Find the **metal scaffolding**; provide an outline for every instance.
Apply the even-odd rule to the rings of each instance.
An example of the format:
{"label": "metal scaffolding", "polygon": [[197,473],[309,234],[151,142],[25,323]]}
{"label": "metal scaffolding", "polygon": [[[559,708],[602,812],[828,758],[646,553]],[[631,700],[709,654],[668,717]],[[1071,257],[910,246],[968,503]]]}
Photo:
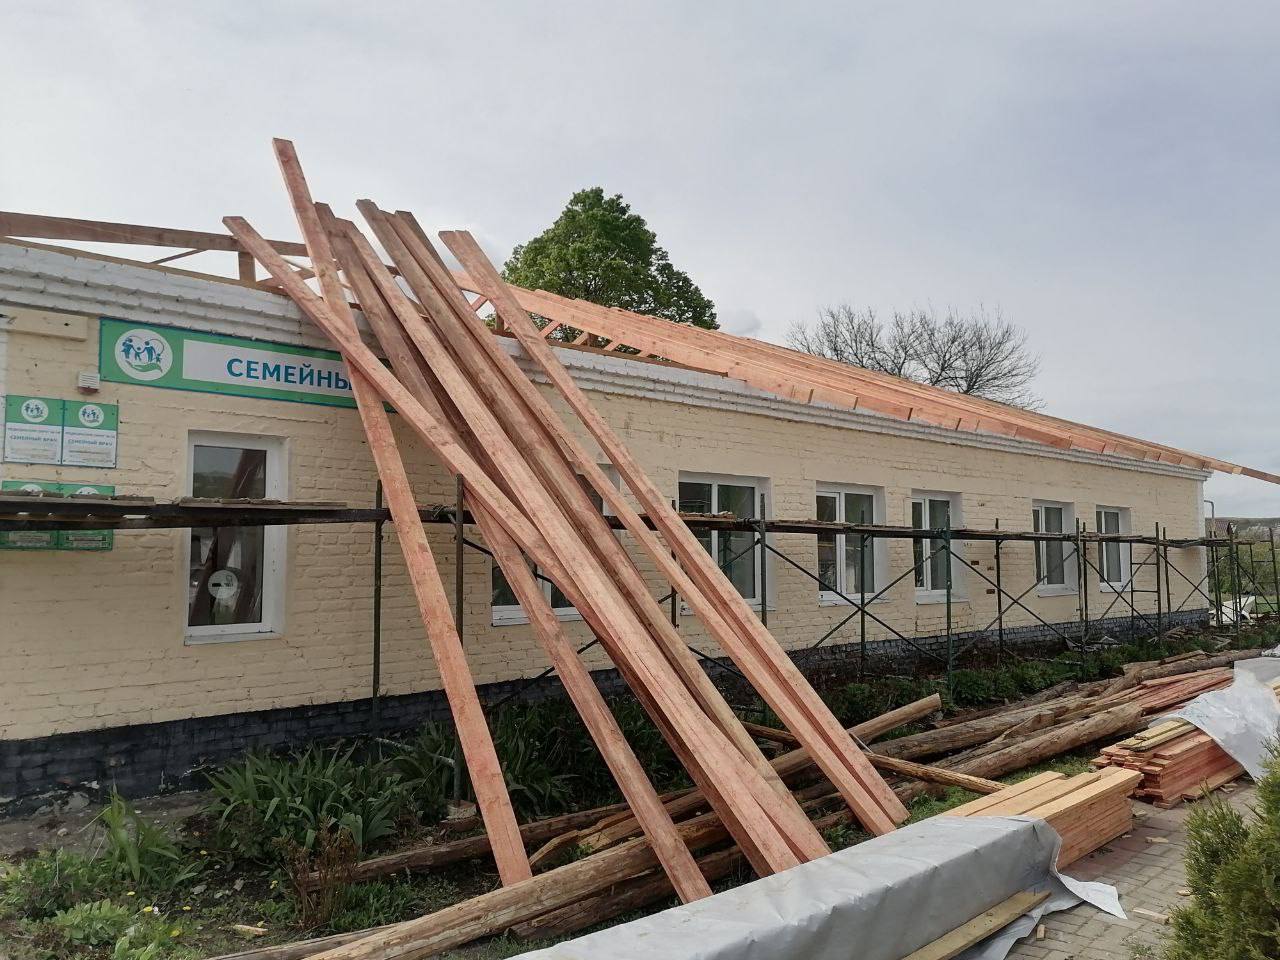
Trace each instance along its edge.
{"label": "metal scaffolding", "polygon": [[[1148,533],[1099,534],[1077,520],[1074,530],[1060,533],[992,528],[931,528],[766,518],[762,509],[760,518],[742,519],[726,515],[683,515],[690,529],[751,532],[752,541],[719,562],[722,569],[751,554],[761,577],[760,617],[767,626],[769,556],[813,581],[818,589],[849,608],[847,614],[800,651],[822,647],[856,621],[857,677],[867,675],[869,645],[887,637],[902,643],[946,676],[948,687],[961,659],[993,638],[996,660],[1005,659],[1010,613],[1020,611],[1068,650],[1083,655],[1119,603],[1132,635],[1162,635],[1172,617],[1200,599],[1219,624],[1227,622],[1238,635],[1247,586],[1257,595],[1280,597],[1274,528],[1267,540],[1242,540],[1230,524],[1226,537],[1171,538],[1159,523]],[[254,500],[210,500],[191,498],[162,503],[146,497],[64,497],[7,492],[0,495],[0,534],[15,531],[97,530],[153,530],[198,527],[368,523],[374,525],[371,719],[377,730],[379,722],[384,527],[391,521],[378,487],[372,508],[353,508],[343,503]],[[908,540],[921,543],[908,565],[871,594],[861,576],[857,592],[844,592],[771,542],[770,534],[839,535],[857,538],[862,558],[881,541]],[[1010,543],[1063,543],[1062,566],[1074,561],[1077,623],[1052,623],[1023,601],[1047,582],[1048,570],[1024,587],[1009,586],[1005,553]],[[943,653],[921,642],[924,637],[906,635],[877,611],[875,603],[940,555],[945,563]],[[463,633],[465,549],[492,556],[486,547],[465,534],[472,517],[462,508],[463,488],[459,480],[454,504],[422,507],[423,522],[452,526],[455,545],[455,616],[460,637]],[[957,571],[976,577],[995,598],[995,617],[958,644],[953,603]],[[1105,574],[1090,552],[1112,542],[1127,551],[1127,577],[1121,584],[1108,583],[1109,603],[1099,612],[1090,610],[1090,578],[1100,585]],[[960,562],[955,543],[990,542],[993,550],[993,576],[971,562]],[[1190,574],[1170,560],[1169,550],[1195,550],[1202,560]],[[1271,590],[1263,585],[1255,557],[1256,546],[1269,547]],[[734,666],[689,644],[689,648],[711,669],[737,675]],[[672,623],[679,626],[681,603],[673,590],[658,599],[669,606]],[[549,667],[497,702],[504,703],[554,672]],[[1151,570],[1154,587],[1138,587],[1140,573]],[[1139,609],[1139,595],[1154,597],[1154,611]],[[886,632],[886,637],[869,640],[871,623]],[[593,638],[578,649],[581,654],[599,643]],[[615,530],[623,527],[615,518],[608,518]]]}

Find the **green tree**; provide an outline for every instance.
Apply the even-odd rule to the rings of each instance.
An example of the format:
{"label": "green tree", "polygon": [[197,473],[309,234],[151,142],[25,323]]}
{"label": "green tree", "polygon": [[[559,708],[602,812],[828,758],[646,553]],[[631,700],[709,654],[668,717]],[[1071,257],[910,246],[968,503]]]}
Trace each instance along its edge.
{"label": "green tree", "polygon": [[646,223],[619,195],[606,197],[600,186],[576,192],[552,226],[527,243],[517,246],[503,268],[506,281],[520,286],[643,313],[708,329],[717,329],[714,305],[684,272],[674,267]]}

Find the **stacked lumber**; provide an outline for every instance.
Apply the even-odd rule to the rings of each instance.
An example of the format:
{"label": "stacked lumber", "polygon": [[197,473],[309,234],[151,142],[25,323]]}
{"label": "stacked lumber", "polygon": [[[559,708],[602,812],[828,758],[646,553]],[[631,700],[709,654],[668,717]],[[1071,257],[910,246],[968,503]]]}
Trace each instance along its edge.
{"label": "stacked lumber", "polygon": [[[516,337],[577,422],[568,423],[492,335],[411,213],[385,211],[368,199],[356,203],[373,236],[314,201],[292,143],[277,140],[276,156],[310,262],[306,271],[289,263],[242,217],[224,218],[232,234],[343,354],[360,417],[396,528],[430,649],[439,667],[491,851],[506,889],[519,890],[536,881],[426,535],[387,406],[463,486],[469,509],[629,806],[627,817],[644,836],[612,848],[654,858],[683,901],[707,896],[711,890],[691,851],[690,825],[725,833],[761,877],[829,853],[822,835],[666,617],[634,559],[610,528],[590,496],[596,494],[785,726],[803,754],[867,831],[878,835],[892,830],[908,816],[905,807],[574,381],[469,233],[451,232],[441,235],[506,330]],[[528,567],[536,564],[576,607],[697,787],[683,812],[708,811],[677,826],[670,799],[659,798]],[[333,954],[345,957],[415,953],[424,948],[415,934],[378,934]],[[588,865],[595,883],[614,883],[632,875],[608,858]],[[389,367],[363,339],[355,317],[358,307]],[[614,469],[645,518],[606,473]],[[581,426],[609,462],[577,437]],[[532,892],[528,918],[546,911]]]}
{"label": "stacked lumber", "polygon": [[1045,819],[1063,839],[1057,864],[1061,869],[1132,829],[1133,815],[1129,798],[1141,779],[1141,774],[1120,768],[1108,768],[1101,771],[1069,777],[1057,772],[1044,773],[946,812],[947,816],[1027,816]]}
{"label": "stacked lumber", "polygon": [[[1194,799],[1235,780],[1246,771],[1205,733],[1184,733],[1148,751],[1134,748],[1142,744],[1130,745],[1134,738],[1103,749],[1101,756],[1094,761],[1095,766],[1105,769],[1126,769],[1136,773],[1142,778],[1136,796],[1163,808],[1170,808],[1186,800]],[[1151,729],[1158,731],[1163,724]]]}
{"label": "stacked lumber", "polygon": [[[1123,768],[1142,775],[1136,796],[1163,808],[1171,808],[1186,800],[1194,800],[1235,780],[1246,770],[1210,737],[1183,719],[1172,719],[1154,725],[1102,750],[1092,762],[1098,768]],[[1230,685],[1229,672],[1225,682],[1205,686],[1200,692]],[[1280,697],[1280,679],[1270,684]]]}

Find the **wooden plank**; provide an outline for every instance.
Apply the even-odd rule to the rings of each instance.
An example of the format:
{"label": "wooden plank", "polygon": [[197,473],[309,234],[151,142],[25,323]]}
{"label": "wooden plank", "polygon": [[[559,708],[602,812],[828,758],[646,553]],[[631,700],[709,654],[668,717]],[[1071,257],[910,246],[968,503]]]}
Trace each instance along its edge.
{"label": "wooden plank", "polygon": [[949,960],[1007,926],[1049,898],[1050,890],[1038,892],[1026,891],[1018,893],[940,938],[908,955],[904,960]]}
{"label": "wooden plank", "polygon": [[[367,268],[408,334],[481,445],[495,459],[526,512],[561,563],[561,575],[551,574],[571,600],[595,610],[611,637],[635,637],[645,632],[619,590],[618,585],[593,562],[581,562],[592,553],[495,417],[493,411],[453,361],[452,348],[467,349],[465,344],[444,344],[394,283],[381,265],[366,261]],[[643,643],[615,645],[612,656],[628,658],[642,685],[660,705],[659,716],[670,719],[678,736],[689,748],[689,757],[708,766],[708,772],[735,799],[730,817],[737,818],[775,871],[798,863],[784,836],[768,824],[778,811],[776,795],[749,763],[710,727],[694,704],[680,695],[684,688],[658,651]],[[396,251],[392,256],[407,273],[413,265]],[[389,234],[379,238],[395,246]],[[813,828],[796,810],[806,827]]]}
{"label": "wooden plank", "polygon": [[965,816],[986,815],[987,810],[1003,800],[1027,793],[1049,783],[1066,781],[1065,775],[1059,772],[1049,771],[1034,776],[1008,787],[998,794],[979,798],[946,811],[940,815],[951,816]]}
{"label": "wooden plank", "polygon": [[[552,610],[544,591],[535,581],[520,551],[483,505],[469,496],[465,504],[471,509],[488,544],[533,627],[536,635],[620,788],[645,831],[672,884],[685,903],[710,894],[710,889],[687,848],[679,839],[671,819],[599,691]],[[372,326],[399,376],[425,405],[435,402],[429,387],[404,337],[403,331],[395,322],[359,258],[359,250],[348,234],[344,234],[344,271],[354,284]]]}
{"label": "wooden plank", "polygon": [[[510,885],[532,876],[495,750],[453,620],[451,609],[418,512],[416,500],[379,393],[357,369],[349,370],[352,389],[394,522],[419,610],[441,676],[471,780],[503,883]],[[331,314],[350,337],[360,336],[338,279],[328,239],[318,217],[292,144],[278,139],[274,143],[281,171]]]}
{"label": "wooden plank", "polygon": [[[0,210],[0,236],[49,240],[132,244],[148,246],[186,248],[239,252],[244,249],[232,235],[162,227],[27,214]],[[278,253],[293,255],[308,255],[306,244],[289,241],[265,241]]]}
{"label": "wooden plank", "polygon": [[[524,403],[524,409],[511,410],[500,384],[491,386],[489,396],[499,413],[507,410],[509,432],[527,443],[542,438],[550,449],[533,442],[526,451],[542,465],[544,481],[562,497],[585,542],[596,547],[664,653],[706,711],[740,751],[767,780],[782,801],[786,819],[778,821],[786,834],[799,844],[795,851],[809,859],[830,852],[807,818],[801,817],[782,783],[651,594],[632,562],[582,489],[575,472],[585,478],[666,571],[677,575],[676,590],[688,584],[678,566],[587,452],[569,440],[563,440],[564,459],[556,457],[556,443],[568,434],[541,394],[469,313],[461,309],[462,296],[417,224],[404,216],[388,217],[366,200],[357,204],[421,301],[430,301],[429,315],[447,313],[450,302],[454,305],[453,318],[463,325],[443,329],[441,339],[455,347],[470,342],[490,359],[492,372],[499,374]],[[407,255],[413,262],[401,262]]]}
{"label": "wooden plank", "polygon": [[[561,393],[617,469],[693,580],[721,609],[715,612],[741,628],[742,636],[726,635],[731,645],[726,650],[788,728],[799,737],[858,814],[860,820],[870,831],[883,834],[907,818],[905,808],[845,733],[800,672],[758,621],[755,615],[617,437],[572,380],[468,233],[448,232],[441,236],[473,277],[480,276],[486,289],[481,290],[506,317],[507,325]],[[853,775],[853,784],[838,770],[839,761]]]}

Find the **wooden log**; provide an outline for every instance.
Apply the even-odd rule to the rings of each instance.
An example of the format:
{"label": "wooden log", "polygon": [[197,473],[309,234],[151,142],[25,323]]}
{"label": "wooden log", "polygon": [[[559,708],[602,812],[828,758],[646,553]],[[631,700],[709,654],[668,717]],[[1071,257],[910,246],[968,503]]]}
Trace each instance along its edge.
{"label": "wooden log", "polygon": [[[635,840],[509,886],[505,886],[416,919],[407,921],[314,955],[322,960],[380,960],[424,958],[506,930],[517,924],[578,901],[609,888],[623,880],[651,870],[658,862],[647,842]],[[682,838],[691,850],[703,849],[724,840],[728,833],[712,813],[678,826]]]}
{"label": "wooden log", "polygon": [[742,721],[742,726],[754,737],[774,743],[792,747],[799,746],[799,740],[790,732],[746,721]]}
{"label": "wooden log", "polygon": [[907,761],[870,752],[866,755],[878,769],[894,773],[921,781],[959,787],[980,794],[991,794],[1003,789],[1004,785],[995,781],[973,776],[956,771]]}
{"label": "wooden log", "polygon": [[1133,729],[1142,723],[1141,709],[1137,705],[1126,704],[1030,737],[994,753],[955,764],[952,769],[972,775],[993,778],[1024,768],[1116,734]]}
{"label": "wooden log", "polygon": [[[941,708],[941,698],[937,693],[898,708],[849,728],[848,732],[853,740],[863,743],[873,742],[889,731],[927,716]],[[584,831],[578,840],[586,849],[599,850],[635,835],[637,825],[633,818],[607,824],[597,824],[595,831]],[[810,770],[815,766],[805,749],[801,748],[772,759],[771,763],[781,778],[790,780]],[[697,791],[693,791],[666,804],[668,811],[675,820],[696,812],[706,806],[706,799]]]}

